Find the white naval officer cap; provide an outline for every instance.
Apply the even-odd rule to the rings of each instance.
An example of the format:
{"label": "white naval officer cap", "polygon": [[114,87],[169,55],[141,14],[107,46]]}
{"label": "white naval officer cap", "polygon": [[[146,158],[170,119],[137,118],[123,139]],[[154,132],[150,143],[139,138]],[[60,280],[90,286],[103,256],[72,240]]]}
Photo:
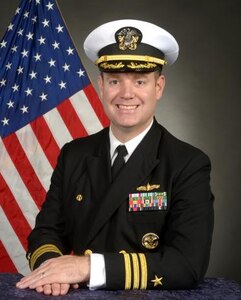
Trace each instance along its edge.
{"label": "white naval officer cap", "polygon": [[149,22],[132,19],[122,19],[103,24],[92,31],[87,37],[84,42],[84,50],[89,59],[97,65],[101,71],[108,72],[123,72],[128,71],[151,72],[162,68],[164,64],[171,65],[176,61],[179,51],[179,47],[175,38],[168,32],[162,28]]}

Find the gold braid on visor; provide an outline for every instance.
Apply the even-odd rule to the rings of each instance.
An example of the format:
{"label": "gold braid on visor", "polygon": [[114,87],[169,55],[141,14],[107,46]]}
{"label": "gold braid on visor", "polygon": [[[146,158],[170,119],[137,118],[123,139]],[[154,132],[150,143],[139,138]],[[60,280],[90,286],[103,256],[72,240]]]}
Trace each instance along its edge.
{"label": "gold braid on visor", "polygon": [[121,61],[125,60],[130,61],[137,61],[150,62],[155,63],[161,65],[165,65],[167,62],[164,60],[157,58],[149,56],[139,55],[104,55],[100,57],[100,58],[96,60],[95,64],[97,65],[103,62],[114,61]]}

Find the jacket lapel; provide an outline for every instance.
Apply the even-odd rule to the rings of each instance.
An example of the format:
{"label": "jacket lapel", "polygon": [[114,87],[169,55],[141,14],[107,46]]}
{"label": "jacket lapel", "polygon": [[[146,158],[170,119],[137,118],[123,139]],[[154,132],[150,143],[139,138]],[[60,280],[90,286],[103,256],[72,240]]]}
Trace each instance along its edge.
{"label": "jacket lapel", "polygon": [[[127,198],[130,192],[131,191],[135,191],[137,186],[141,184],[152,171],[156,167],[159,162],[157,155],[161,137],[161,132],[158,125],[155,121],[152,127],[141,143],[138,146],[124,167],[119,174],[115,181],[108,186],[103,197],[94,203],[95,206],[90,213],[91,214],[87,217],[92,220],[89,225],[89,233],[85,242],[84,248],[98,233],[101,229],[108,221],[114,213]],[[92,170],[91,175],[92,173],[91,181],[100,187],[100,183],[97,183],[98,180],[102,180],[103,174],[101,171],[96,168],[102,166],[97,162],[91,166],[96,166]],[[94,174],[94,169],[96,173]]]}
{"label": "jacket lapel", "polygon": [[108,131],[106,131],[106,133],[103,137],[103,139],[100,145],[99,145],[97,154],[91,157],[87,162],[88,173],[92,188],[92,191],[94,195],[94,198],[97,199],[101,196],[102,196],[106,189],[107,189],[111,182],[111,166],[110,159],[109,142],[109,138]]}
{"label": "jacket lapel", "polygon": [[[111,182],[111,170],[109,148],[109,140],[108,129],[106,129],[100,139],[97,140],[97,148],[95,144],[96,141],[90,143],[92,147],[96,147],[98,151],[94,151],[92,155],[88,156],[86,163],[87,163],[87,172],[85,175],[85,180],[87,175],[90,185],[90,191],[88,195],[90,200],[86,203],[85,201],[81,202],[81,208],[77,212],[77,225],[75,229],[77,237],[74,241],[76,240],[76,249],[81,252],[86,248],[88,236],[89,236],[88,231],[92,226],[93,221],[98,213],[97,207],[99,207],[99,203],[106,192]],[[83,184],[81,182],[81,187]]]}

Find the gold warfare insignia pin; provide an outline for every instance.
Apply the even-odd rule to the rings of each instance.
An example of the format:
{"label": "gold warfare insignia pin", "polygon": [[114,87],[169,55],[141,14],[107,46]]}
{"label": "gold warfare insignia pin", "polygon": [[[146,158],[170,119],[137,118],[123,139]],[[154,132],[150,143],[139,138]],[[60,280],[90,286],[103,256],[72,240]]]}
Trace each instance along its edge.
{"label": "gold warfare insignia pin", "polygon": [[159,243],[159,236],[157,234],[153,233],[149,233],[145,234],[142,238],[142,245],[147,249],[152,250],[158,247]]}
{"label": "gold warfare insignia pin", "polygon": [[143,186],[137,187],[137,191],[152,191],[152,190],[160,188],[160,185],[158,184],[151,184],[147,183],[146,187],[145,185]]}
{"label": "gold warfare insignia pin", "polygon": [[80,194],[79,194],[76,196],[76,200],[80,202],[83,200],[83,196]]}

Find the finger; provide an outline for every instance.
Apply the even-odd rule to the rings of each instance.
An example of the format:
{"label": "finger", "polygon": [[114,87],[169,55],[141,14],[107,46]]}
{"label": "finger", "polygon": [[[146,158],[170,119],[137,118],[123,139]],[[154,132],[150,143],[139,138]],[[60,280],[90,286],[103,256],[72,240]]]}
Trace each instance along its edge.
{"label": "finger", "polygon": [[72,288],[77,289],[79,288],[79,284],[75,283],[77,284],[72,284],[71,286]]}
{"label": "finger", "polygon": [[46,295],[50,295],[52,293],[52,289],[50,284],[47,284],[43,286],[43,293]]}
{"label": "finger", "polygon": [[20,279],[19,282],[22,282],[28,280],[28,279],[38,275],[42,273],[46,272],[47,268],[48,265],[51,260],[51,259],[44,261],[38,268],[37,268],[30,273]]}
{"label": "finger", "polygon": [[52,275],[43,272],[43,273],[37,275],[31,278],[29,278],[29,280],[24,283],[22,283],[22,288],[30,287],[28,288],[32,289],[36,289],[36,287],[40,286],[51,285],[55,283],[56,283],[56,279],[52,279]]}
{"label": "finger", "polygon": [[40,267],[38,268],[29,274],[24,277],[23,276],[19,282],[17,282],[16,286],[19,288],[24,288],[29,287],[30,283],[43,278],[46,274],[46,268],[42,267]]}
{"label": "finger", "polygon": [[[26,288],[35,289],[36,287],[43,286],[47,284],[51,284],[56,282],[56,279],[50,280],[53,276],[53,273],[56,273],[53,268],[49,267],[49,263],[47,262],[48,263],[44,263],[39,267],[32,272],[21,279],[16,285],[18,288],[22,289]],[[58,275],[57,273],[55,277]]]}
{"label": "finger", "polygon": [[61,284],[57,283],[53,283],[51,286],[52,291],[52,295],[55,296],[59,296],[61,291]]}
{"label": "finger", "polygon": [[[39,274],[35,272],[36,273],[31,273],[31,274],[26,276],[19,281],[16,285],[18,288],[23,289],[32,286],[32,288],[35,288],[45,284],[45,282],[41,282],[41,281],[45,275],[45,272],[39,273]],[[36,285],[35,286],[32,284],[36,283]]]}
{"label": "finger", "polygon": [[70,286],[70,284],[62,284],[60,285],[61,287],[60,295],[66,295],[68,293]]}
{"label": "finger", "polygon": [[36,288],[36,290],[38,293],[42,293],[43,291],[43,286],[40,286]]}

